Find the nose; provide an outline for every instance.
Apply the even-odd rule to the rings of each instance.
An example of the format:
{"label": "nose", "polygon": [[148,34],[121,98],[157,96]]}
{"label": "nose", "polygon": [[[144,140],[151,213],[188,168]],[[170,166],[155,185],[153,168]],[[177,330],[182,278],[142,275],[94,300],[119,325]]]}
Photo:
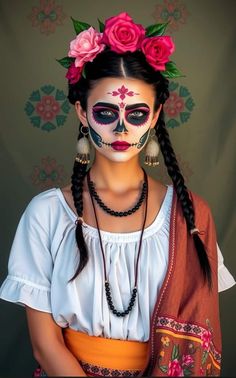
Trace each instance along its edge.
{"label": "nose", "polygon": [[121,123],[121,121],[118,122],[115,128],[114,130],[113,128],[113,132],[116,133],[127,133],[128,131],[125,126],[123,119]]}

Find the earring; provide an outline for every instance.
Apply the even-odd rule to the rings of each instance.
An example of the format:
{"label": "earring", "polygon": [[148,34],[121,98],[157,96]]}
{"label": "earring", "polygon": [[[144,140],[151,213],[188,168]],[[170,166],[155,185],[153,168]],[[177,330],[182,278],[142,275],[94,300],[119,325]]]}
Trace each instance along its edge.
{"label": "earring", "polygon": [[86,164],[90,163],[90,144],[87,135],[89,134],[88,130],[86,130],[87,132],[84,131],[83,128],[88,128],[86,126],[82,125],[80,131],[83,135],[83,137],[78,140],[77,143],[77,155],[75,159],[78,162],[82,164]]}
{"label": "earring", "polygon": [[[155,134],[155,130],[152,129],[150,132],[150,136],[151,136],[150,140],[147,144],[146,148],[145,149],[145,160],[144,164],[145,164],[152,167],[159,165],[158,156],[160,150],[159,145],[153,138]],[[152,131],[154,132],[152,135]]]}

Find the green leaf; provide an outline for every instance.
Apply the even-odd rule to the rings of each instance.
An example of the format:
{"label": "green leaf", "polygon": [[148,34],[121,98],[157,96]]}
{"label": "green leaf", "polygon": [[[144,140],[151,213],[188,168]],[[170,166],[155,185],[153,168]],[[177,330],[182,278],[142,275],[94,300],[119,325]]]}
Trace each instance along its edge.
{"label": "green leaf", "polygon": [[186,102],[185,104],[186,108],[190,111],[192,111],[194,106],[195,106],[193,99],[190,97],[189,97]]}
{"label": "green leaf", "polygon": [[190,113],[188,112],[181,112],[180,115],[180,119],[182,123],[183,123],[187,122],[190,116]]}
{"label": "green leaf", "polygon": [[59,90],[57,89],[55,97],[56,101],[63,101],[66,97],[66,96],[62,90]]}
{"label": "green leaf", "polygon": [[76,20],[71,17],[71,19],[73,22],[73,24],[75,31],[77,35],[81,32],[90,28],[92,26],[87,23],[79,21]]}
{"label": "green leaf", "polygon": [[25,109],[26,114],[29,116],[31,116],[35,109],[31,102],[28,101],[26,104]]}
{"label": "green leaf", "polygon": [[101,22],[98,18],[99,27],[99,31],[102,33],[104,30],[105,26],[103,22]]}
{"label": "green leaf", "polygon": [[54,91],[55,87],[51,85],[46,85],[42,87],[41,88],[41,89],[44,93],[48,95],[52,93]]}
{"label": "green leaf", "polygon": [[58,115],[57,114],[56,119],[57,126],[60,126],[64,124],[66,120],[66,116],[62,115]]}
{"label": "green leaf", "polygon": [[173,349],[172,350],[172,354],[171,359],[173,360],[178,359],[179,355],[179,347],[178,345],[174,345]]}
{"label": "green leaf", "polygon": [[84,65],[82,72],[82,76],[86,79],[86,76],[85,67]]}
{"label": "green leaf", "polygon": [[184,376],[192,376],[192,371],[186,368],[186,369],[183,370],[184,374]]}
{"label": "green leaf", "polygon": [[41,99],[40,92],[38,89],[37,91],[33,91],[31,95],[30,96],[29,100],[32,101],[40,101]]}
{"label": "green leaf", "polygon": [[49,122],[46,122],[41,128],[41,129],[49,132],[55,129],[56,129],[56,127],[53,123]]}
{"label": "green leaf", "polygon": [[151,25],[146,28],[146,36],[149,37],[158,36],[162,36],[165,32],[166,28],[169,23],[170,22],[166,22],[166,23],[155,24]]}
{"label": "green leaf", "polygon": [[208,351],[204,350],[203,352],[202,359],[202,365],[204,365],[207,359],[208,355]]}
{"label": "green leaf", "polygon": [[65,100],[61,107],[61,109],[64,113],[68,114],[70,109],[70,105],[68,100]]}
{"label": "green leaf", "polygon": [[39,128],[41,123],[41,118],[38,116],[34,116],[30,118],[30,120],[34,127],[35,127]]}
{"label": "green leaf", "polygon": [[169,90],[172,91],[176,90],[178,88],[179,84],[175,82],[173,82],[173,81],[169,83]]}
{"label": "green leaf", "polygon": [[71,63],[75,61],[75,58],[71,57],[65,57],[61,59],[56,59],[63,67],[68,69],[70,67]]}
{"label": "green leaf", "polygon": [[167,373],[168,369],[168,367],[164,365],[162,367],[161,365],[159,366],[160,370],[164,373]]}
{"label": "green leaf", "polygon": [[166,126],[169,128],[174,128],[180,126],[180,124],[177,120],[173,119],[171,119],[166,122]]}
{"label": "green leaf", "polygon": [[183,86],[180,86],[179,93],[179,94],[181,97],[185,97],[189,95],[190,95],[190,94],[187,88]]}
{"label": "green leaf", "polygon": [[185,77],[177,68],[175,63],[171,61],[170,61],[165,64],[165,71],[160,71],[163,76],[167,78],[174,78],[181,77]]}

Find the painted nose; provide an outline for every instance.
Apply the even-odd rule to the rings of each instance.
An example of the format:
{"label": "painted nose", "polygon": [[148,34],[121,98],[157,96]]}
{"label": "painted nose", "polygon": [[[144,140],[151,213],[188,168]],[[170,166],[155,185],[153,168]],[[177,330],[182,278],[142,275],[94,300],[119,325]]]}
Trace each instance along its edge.
{"label": "painted nose", "polygon": [[116,133],[122,133],[126,132],[127,133],[128,131],[125,126],[124,121],[121,122],[123,123],[118,122],[115,128],[114,130],[113,128],[113,132]]}

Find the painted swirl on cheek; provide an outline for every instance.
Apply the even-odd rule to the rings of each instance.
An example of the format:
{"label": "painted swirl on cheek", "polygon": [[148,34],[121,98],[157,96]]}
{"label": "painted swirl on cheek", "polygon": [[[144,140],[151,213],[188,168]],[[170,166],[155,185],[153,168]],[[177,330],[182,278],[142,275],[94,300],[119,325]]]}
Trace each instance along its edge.
{"label": "painted swirl on cheek", "polygon": [[150,129],[148,129],[139,140],[139,142],[137,146],[137,149],[139,149],[144,146],[144,145],[147,140],[149,135]]}
{"label": "painted swirl on cheek", "polygon": [[102,137],[93,129],[89,123],[88,124],[89,126],[89,130],[91,138],[96,145],[101,148],[102,146]]}

